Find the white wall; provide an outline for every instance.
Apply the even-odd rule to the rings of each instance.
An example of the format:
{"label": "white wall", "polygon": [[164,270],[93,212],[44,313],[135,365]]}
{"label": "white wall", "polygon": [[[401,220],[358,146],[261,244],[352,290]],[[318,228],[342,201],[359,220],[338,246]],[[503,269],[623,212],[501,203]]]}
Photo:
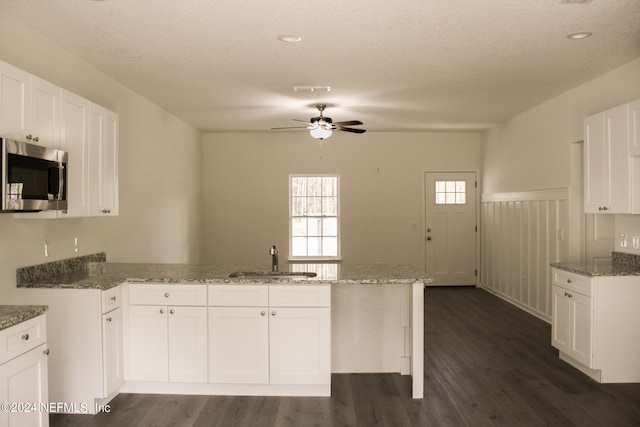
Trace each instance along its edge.
{"label": "white wall", "polygon": [[[572,168],[580,165],[571,156],[576,154],[575,143],[583,140],[583,119],[590,115],[625,103],[640,98],[640,58],[579,86],[516,116],[485,133],[483,140],[483,212],[493,210],[497,199],[501,203],[514,202],[518,200],[509,200],[509,194],[522,198],[530,194],[535,198],[536,191],[553,189],[565,192],[569,195],[569,208],[561,210],[560,217],[554,217],[552,222],[545,221],[542,226],[546,227],[564,224],[565,241],[558,240],[558,230],[553,228],[541,234],[547,237],[540,241],[537,247],[550,248],[545,255],[538,257],[538,265],[529,266],[537,272],[548,272],[529,289],[529,295],[546,296],[546,301],[536,300],[533,305],[527,298],[512,295],[509,287],[505,287],[501,280],[510,274],[510,254],[519,247],[526,247],[529,243],[522,238],[513,240],[508,227],[491,228],[495,232],[490,238],[492,242],[505,242],[511,246],[482,252],[482,267],[491,271],[482,271],[482,284],[506,298],[545,318],[550,314],[548,261],[570,261],[567,243],[583,237],[571,235],[581,228],[572,226],[572,222],[581,221],[582,216],[572,203],[573,189],[580,185]],[[615,217],[615,234],[640,235],[640,214]],[[486,228],[492,227],[484,217],[482,225]]]}
{"label": "white wall", "polygon": [[[203,140],[204,184],[204,225],[203,260],[207,262],[230,263],[269,263],[268,249],[274,244],[278,245],[283,261],[288,253],[288,174],[340,173],[342,253],[344,261],[356,263],[407,263],[424,270],[423,197],[423,172],[445,170],[480,171],[481,136],[480,132],[412,132],[400,133],[370,132],[360,135],[337,133],[322,143],[313,139],[305,132],[268,132],[262,133],[206,133]],[[417,229],[411,229],[412,222],[418,224]]]}
{"label": "white wall", "polygon": [[[15,219],[12,214],[0,214],[0,305],[14,302],[15,268],[103,251],[107,252],[107,260],[117,262],[198,262],[200,254],[199,233],[201,222],[200,196],[202,187],[199,157],[201,152],[201,134],[183,122],[48,40],[25,24],[0,12],[0,59],[117,112],[120,118],[119,146],[120,216],[113,218],[94,218],[51,220],[35,220]],[[73,253],[73,237],[79,237],[79,253]],[[48,240],[50,257],[44,258],[43,243]]]}

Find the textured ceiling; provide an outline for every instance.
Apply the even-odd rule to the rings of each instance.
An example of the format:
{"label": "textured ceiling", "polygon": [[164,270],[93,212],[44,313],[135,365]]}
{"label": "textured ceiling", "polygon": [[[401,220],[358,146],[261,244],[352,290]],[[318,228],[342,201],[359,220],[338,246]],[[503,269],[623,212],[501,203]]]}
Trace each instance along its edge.
{"label": "textured ceiling", "polygon": [[[404,0],[395,2],[376,0],[326,0],[322,2],[306,0],[0,0],[0,8],[152,101],[203,131],[262,131],[274,126],[296,125],[291,118],[306,119],[317,114],[312,105],[321,102],[329,105],[325,114],[337,121],[360,119],[368,130],[416,130],[440,128],[480,128],[507,118],[640,56],[640,0],[592,0],[582,5],[555,0]],[[293,92],[294,85],[329,85],[331,92]],[[566,34],[589,30],[594,36],[583,40],[568,40]],[[278,41],[281,34],[294,34],[303,38],[298,44]]]}

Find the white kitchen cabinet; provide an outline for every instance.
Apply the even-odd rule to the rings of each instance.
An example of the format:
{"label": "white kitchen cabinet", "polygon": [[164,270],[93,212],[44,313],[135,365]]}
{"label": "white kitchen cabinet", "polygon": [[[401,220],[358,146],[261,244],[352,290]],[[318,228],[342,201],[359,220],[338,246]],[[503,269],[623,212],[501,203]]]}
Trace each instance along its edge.
{"label": "white kitchen cabinet", "polygon": [[330,287],[322,285],[270,285],[249,284],[245,285],[210,285],[209,296],[209,337],[210,372],[209,381],[213,383],[248,384],[296,385],[313,384],[330,385],[331,324],[330,315]]}
{"label": "white kitchen cabinet", "polygon": [[62,217],[84,217],[89,215],[89,176],[88,172],[89,160],[89,121],[90,101],[68,91],[62,89],[61,104],[61,149],[68,153],[67,181],[67,209],[58,215]]}
{"label": "white kitchen cabinet", "polygon": [[552,345],[560,351],[560,358],[600,382],[640,382],[640,344],[637,339],[640,334],[640,316],[636,306],[640,296],[640,276],[604,276],[590,277],[552,268],[552,293],[553,303],[552,326]]}
{"label": "white kitchen cabinet", "polygon": [[626,104],[586,118],[584,122],[584,179],[585,213],[631,213],[631,189],[632,177],[631,162],[629,154],[629,115],[628,104]]}
{"label": "white kitchen cabinet", "polygon": [[631,156],[640,156],[640,99],[629,104],[630,135],[629,136],[629,150]]}
{"label": "white kitchen cabinet", "polygon": [[4,62],[0,62],[0,135],[9,138],[24,141],[30,129],[31,109],[31,75],[25,71]]}
{"label": "white kitchen cabinet", "polygon": [[207,325],[206,286],[198,285],[144,284],[129,284],[129,358],[130,368],[129,379],[133,381],[152,381],[194,383],[207,383]]}
{"label": "white kitchen cabinet", "polygon": [[118,154],[118,114],[92,103],[90,108],[89,137],[89,215],[94,216],[108,215],[115,216],[119,213],[118,164],[117,158]]}
{"label": "white kitchen cabinet", "polygon": [[27,411],[18,411],[19,407],[12,408],[8,411],[0,411],[0,425],[9,427],[28,426],[44,427],[49,426],[48,413],[41,410],[40,405],[49,402],[48,387],[48,352],[46,340],[46,316],[42,315],[6,329],[0,331],[0,402],[18,405],[23,404],[38,405]]}
{"label": "white kitchen cabinet", "polygon": [[75,405],[68,407],[70,411],[78,410],[79,405],[85,405],[87,412],[94,413],[118,394],[123,378],[122,320],[121,303],[122,305],[121,285],[107,290],[91,289],[27,288],[17,288],[17,300],[23,304],[40,304],[50,306],[47,312],[49,360],[49,397],[52,402],[71,402]]}
{"label": "white kitchen cabinet", "polygon": [[25,141],[49,147],[58,148],[59,142],[60,88],[9,64],[0,61],[0,135],[21,141]]}

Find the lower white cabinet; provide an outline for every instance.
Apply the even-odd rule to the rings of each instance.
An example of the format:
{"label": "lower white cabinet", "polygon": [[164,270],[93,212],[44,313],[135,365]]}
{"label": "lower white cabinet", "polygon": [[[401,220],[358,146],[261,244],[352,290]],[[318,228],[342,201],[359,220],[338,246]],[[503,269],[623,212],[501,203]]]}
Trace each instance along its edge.
{"label": "lower white cabinet", "polygon": [[640,301],[640,276],[606,276],[590,277],[552,268],[552,299],[553,303],[552,326],[552,345],[560,351],[560,358],[601,383],[640,382],[640,343],[637,339],[640,335],[640,312],[637,308],[637,301]]}
{"label": "lower white cabinet", "polygon": [[[45,427],[49,425],[48,412],[42,409],[40,405],[49,403],[48,390],[48,352],[46,340],[46,316],[42,315],[0,331],[0,402],[9,406],[0,411],[0,426],[14,427],[31,426]],[[25,404],[31,405],[25,408]]]}
{"label": "lower white cabinet", "polygon": [[331,352],[330,286],[318,285],[272,285],[249,284],[245,285],[209,285],[209,381],[213,383],[246,384],[279,384],[283,385],[330,384],[331,376],[330,356]]}
{"label": "lower white cabinet", "polygon": [[[207,383],[207,326],[206,285],[193,285],[129,284],[129,345],[130,381],[141,381]],[[166,301],[167,305],[158,305],[158,301]]]}
{"label": "lower white cabinet", "polygon": [[48,327],[49,371],[49,397],[51,402],[70,403],[56,410],[60,412],[79,413],[96,413],[117,394],[123,381],[122,315],[121,286],[116,286],[107,290],[93,289],[17,288],[18,301],[23,304],[48,305],[47,317]]}

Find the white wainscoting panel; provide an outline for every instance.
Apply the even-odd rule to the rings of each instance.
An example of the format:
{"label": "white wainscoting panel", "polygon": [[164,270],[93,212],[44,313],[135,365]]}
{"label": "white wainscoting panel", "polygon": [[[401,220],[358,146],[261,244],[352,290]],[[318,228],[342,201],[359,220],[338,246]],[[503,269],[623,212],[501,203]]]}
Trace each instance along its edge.
{"label": "white wainscoting panel", "polygon": [[555,189],[550,190],[513,193],[487,194],[482,196],[481,207],[481,264],[480,285],[504,299],[549,322],[552,314],[551,299],[551,284],[550,263],[567,261],[569,249],[569,189]]}

